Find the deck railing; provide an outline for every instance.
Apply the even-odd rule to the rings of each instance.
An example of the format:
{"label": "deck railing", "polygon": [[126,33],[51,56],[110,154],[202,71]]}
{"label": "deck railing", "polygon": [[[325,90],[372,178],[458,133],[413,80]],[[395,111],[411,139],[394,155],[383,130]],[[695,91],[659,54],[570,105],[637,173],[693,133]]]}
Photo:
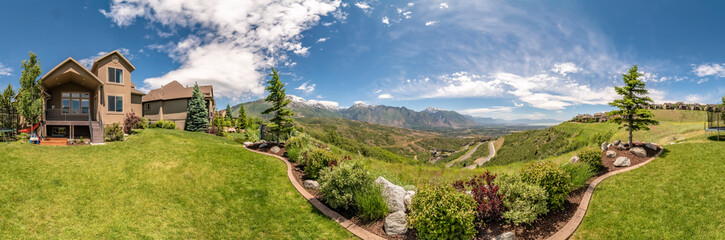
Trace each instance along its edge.
{"label": "deck railing", "polygon": [[46,110],[45,117],[46,120],[51,121],[90,121],[91,117],[90,113],[75,114],[69,113],[62,113],[61,109],[48,109],[50,110]]}

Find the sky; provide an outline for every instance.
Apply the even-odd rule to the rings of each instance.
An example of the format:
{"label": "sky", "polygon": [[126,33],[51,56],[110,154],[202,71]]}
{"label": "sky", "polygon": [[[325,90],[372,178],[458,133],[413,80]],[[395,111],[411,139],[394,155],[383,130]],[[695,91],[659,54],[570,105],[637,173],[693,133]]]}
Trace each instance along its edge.
{"label": "sky", "polygon": [[579,113],[591,113],[611,110],[607,103],[616,98],[613,86],[622,85],[622,74],[636,63],[655,102],[719,103],[725,92],[725,28],[725,1],[488,1],[428,1],[251,0],[239,1],[207,0],[172,0],[48,1],[28,0],[5,2],[0,10],[0,87],[10,84],[18,88],[22,62],[31,50],[38,54],[44,73],[70,56],[89,67],[94,59],[110,51],[120,50],[136,67],[131,80],[145,92],[174,80],[186,85],[213,84],[218,108],[258,99],[266,95],[264,86],[272,67],[280,71],[282,82],[287,83],[287,94],[332,106],[345,107],[358,103],[407,107],[414,110],[422,110],[430,106],[476,116],[509,119],[568,119]]}

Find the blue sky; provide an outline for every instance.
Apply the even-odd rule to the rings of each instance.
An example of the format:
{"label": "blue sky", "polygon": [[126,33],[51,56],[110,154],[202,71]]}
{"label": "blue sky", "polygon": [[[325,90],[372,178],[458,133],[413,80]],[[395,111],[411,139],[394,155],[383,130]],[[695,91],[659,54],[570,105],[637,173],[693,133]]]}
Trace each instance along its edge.
{"label": "blue sky", "polygon": [[613,86],[621,84],[621,74],[634,64],[639,65],[652,97],[656,102],[673,101],[716,103],[725,93],[725,47],[724,15],[725,3],[720,1],[677,2],[672,1],[372,1],[298,0],[275,2],[257,0],[241,1],[196,0],[192,1],[30,1],[4,2],[0,14],[0,84],[18,86],[20,63],[31,50],[39,55],[44,73],[69,56],[87,64],[104,52],[120,49],[137,68],[131,78],[144,91],[174,80],[187,84],[213,84],[219,107],[264,97],[263,85],[270,67],[278,67],[291,95],[345,108],[357,102],[407,107],[419,111],[429,106],[458,111],[470,115],[508,119],[525,118],[567,119],[576,114],[610,110],[606,103],[614,98]]}

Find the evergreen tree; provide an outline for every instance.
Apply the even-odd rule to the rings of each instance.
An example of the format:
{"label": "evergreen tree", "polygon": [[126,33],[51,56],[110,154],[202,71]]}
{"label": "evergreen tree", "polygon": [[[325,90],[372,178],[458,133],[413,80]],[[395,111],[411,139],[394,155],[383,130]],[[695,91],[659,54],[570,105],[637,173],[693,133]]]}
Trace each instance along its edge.
{"label": "evergreen tree", "polygon": [[43,104],[41,80],[38,78],[41,73],[41,67],[37,55],[30,51],[28,60],[22,60],[22,66],[23,70],[21,75],[20,82],[21,87],[20,87],[16,106],[19,114],[32,126],[39,121],[39,117],[42,113],[43,108]]}
{"label": "evergreen tree", "polygon": [[247,120],[248,122],[245,110],[244,104],[240,104],[239,115],[237,126],[239,130],[244,129],[246,129],[249,124],[248,125]]}
{"label": "evergreen tree", "polygon": [[0,120],[0,127],[12,129],[15,128],[13,121],[14,120],[13,115],[14,117],[16,111],[14,104],[13,99],[16,94],[11,84],[8,84],[8,86],[3,92],[0,96],[0,117],[2,117]]}
{"label": "evergreen tree", "polygon": [[199,132],[206,132],[208,128],[209,124],[209,112],[206,106],[206,103],[197,83],[195,83],[193,92],[192,97],[190,101],[187,113],[185,128],[186,131]]}
{"label": "evergreen tree", "polygon": [[230,121],[234,120],[233,119],[232,114],[232,110],[229,104],[227,104],[226,109],[225,120]]}
{"label": "evergreen tree", "polygon": [[272,132],[276,134],[278,142],[281,133],[289,133],[293,128],[293,123],[294,121],[291,116],[293,116],[293,112],[285,108],[292,101],[286,97],[286,93],[285,84],[280,81],[278,73],[274,68],[272,68],[271,79],[266,83],[270,84],[265,89],[271,93],[264,100],[271,103],[273,106],[261,113],[266,114],[274,113],[273,118],[269,121],[273,123],[269,126]]}
{"label": "evergreen tree", "polygon": [[645,130],[649,130],[648,125],[656,125],[660,123],[653,119],[653,115],[650,111],[646,109],[647,105],[653,102],[647,95],[649,91],[645,89],[645,83],[638,79],[643,75],[638,72],[638,65],[634,65],[623,77],[624,86],[620,87],[615,87],[617,94],[621,95],[623,99],[617,99],[608,104],[619,109],[607,113],[611,116],[616,116],[611,120],[620,125],[620,129],[624,128],[629,131],[629,147],[633,147],[633,131]]}

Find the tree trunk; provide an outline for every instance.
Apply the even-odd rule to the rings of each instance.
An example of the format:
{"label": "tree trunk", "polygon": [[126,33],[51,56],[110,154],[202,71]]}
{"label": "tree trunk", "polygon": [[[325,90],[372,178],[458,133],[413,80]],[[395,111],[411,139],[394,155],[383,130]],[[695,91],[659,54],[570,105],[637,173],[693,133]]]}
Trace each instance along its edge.
{"label": "tree trunk", "polygon": [[633,131],[632,127],[633,123],[633,119],[631,118],[630,117],[629,124],[629,143],[628,147],[631,148],[632,148],[633,144]]}

